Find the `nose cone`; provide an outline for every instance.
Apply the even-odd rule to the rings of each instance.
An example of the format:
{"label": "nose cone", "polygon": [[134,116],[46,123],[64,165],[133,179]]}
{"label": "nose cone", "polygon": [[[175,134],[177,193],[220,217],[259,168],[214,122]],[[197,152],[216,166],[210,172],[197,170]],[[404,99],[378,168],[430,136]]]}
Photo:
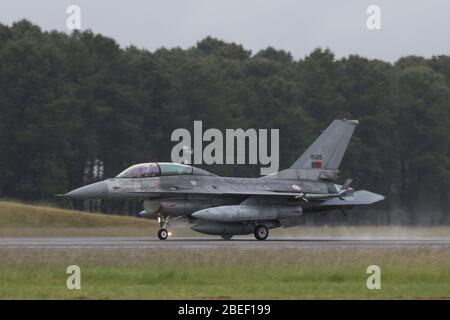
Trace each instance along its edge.
{"label": "nose cone", "polygon": [[72,191],[68,192],[65,196],[72,199],[97,199],[106,198],[108,195],[108,186],[106,182],[102,181],[101,182],[97,182],[86,186],[81,187]]}

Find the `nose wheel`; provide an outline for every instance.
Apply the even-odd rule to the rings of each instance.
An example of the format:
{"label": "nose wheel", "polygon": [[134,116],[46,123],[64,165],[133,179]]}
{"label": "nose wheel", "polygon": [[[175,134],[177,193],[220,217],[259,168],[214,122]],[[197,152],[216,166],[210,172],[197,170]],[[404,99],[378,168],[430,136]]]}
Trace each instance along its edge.
{"label": "nose wheel", "polygon": [[265,240],[268,236],[269,232],[267,228],[263,225],[260,225],[256,226],[254,231],[254,235],[257,240]]}
{"label": "nose wheel", "polygon": [[158,238],[161,240],[166,240],[168,236],[168,232],[165,228],[161,228],[160,230],[159,228],[158,234]]}

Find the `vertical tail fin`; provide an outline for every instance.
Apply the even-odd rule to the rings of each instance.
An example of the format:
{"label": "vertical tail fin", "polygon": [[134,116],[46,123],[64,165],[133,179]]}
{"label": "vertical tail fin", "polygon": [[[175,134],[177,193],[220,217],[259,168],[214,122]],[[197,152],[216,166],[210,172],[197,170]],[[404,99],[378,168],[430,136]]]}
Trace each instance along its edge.
{"label": "vertical tail fin", "polygon": [[357,120],[334,120],[327,128],[299,158],[292,164],[291,169],[311,169],[334,170],[338,169],[351,137],[358,122]]}

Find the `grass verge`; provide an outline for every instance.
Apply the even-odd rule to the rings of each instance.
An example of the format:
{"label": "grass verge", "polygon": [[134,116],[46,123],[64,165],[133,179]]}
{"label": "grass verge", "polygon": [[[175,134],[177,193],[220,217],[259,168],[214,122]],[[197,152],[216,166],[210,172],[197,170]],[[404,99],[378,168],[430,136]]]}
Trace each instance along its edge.
{"label": "grass verge", "polygon": [[[0,249],[0,299],[7,299],[291,299],[450,299],[450,248],[423,248],[379,249],[364,250],[358,249],[308,249],[258,250],[224,249],[215,251],[167,249],[163,251],[157,250],[103,250],[99,249],[58,251],[44,251],[21,249]],[[73,264],[81,267],[81,290],[67,290],[66,285],[66,267]],[[374,264],[381,267],[381,290],[367,290],[367,266]]]}
{"label": "grass verge", "polygon": [[149,233],[149,229],[156,229],[156,221],[133,217],[119,216],[85,212],[33,205],[22,204],[14,202],[0,201],[0,237],[29,236],[107,236],[148,236],[153,234]]}

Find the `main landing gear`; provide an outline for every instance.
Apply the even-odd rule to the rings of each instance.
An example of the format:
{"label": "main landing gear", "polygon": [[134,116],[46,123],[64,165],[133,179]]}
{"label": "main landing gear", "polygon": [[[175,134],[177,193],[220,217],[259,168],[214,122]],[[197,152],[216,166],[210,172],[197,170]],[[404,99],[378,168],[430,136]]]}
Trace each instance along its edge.
{"label": "main landing gear", "polygon": [[260,225],[256,226],[254,231],[254,235],[257,240],[265,240],[268,236],[269,232],[267,228],[263,225]]}

